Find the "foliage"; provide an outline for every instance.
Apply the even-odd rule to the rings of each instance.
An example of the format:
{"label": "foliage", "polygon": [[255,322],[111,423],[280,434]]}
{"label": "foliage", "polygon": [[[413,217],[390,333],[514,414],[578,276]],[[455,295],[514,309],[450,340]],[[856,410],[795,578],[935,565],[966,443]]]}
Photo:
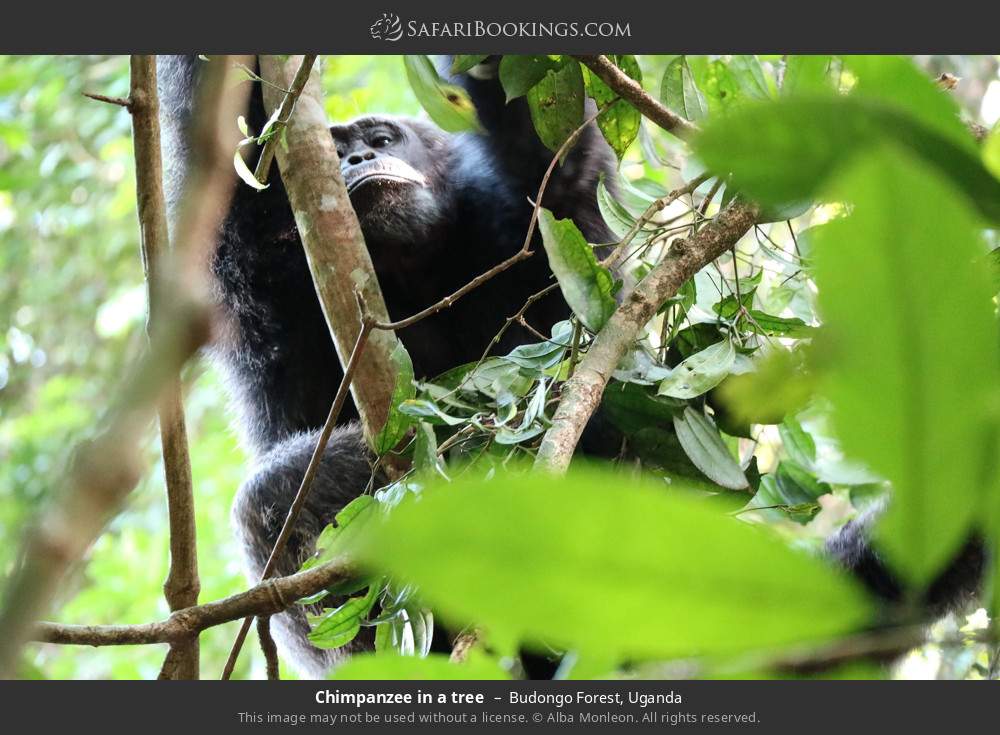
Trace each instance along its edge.
{"label": "foliage", "polygon": [[[310,566],[352,550],[368,563],[364,577],[302,603],[329,605],[314,621],[314,643],[337,647],[373,626],[377,648],[340,669],[340,678],[516,677],[518,647],[572,652],[576,675],[651,675],[675,657],[697,657],[706,670],[765,672],[771,656],[834,639],[875,621],[875,603],[855,583],[814,554],[834,530],[891,489],[894,501],[878,527],[877,546],[915,599],[974,528],[1000,539],[1000,474],[997,470],[996,222],[1000,219],[997,132],[980,149],[960,119],[958,102],[906,58],[737,56],[673,56],[609,57],[653,96],[704,130],[688,146],[650,124],[571,56],[502,57],[497,73],[509,100],[525,97],[540,139],[555,152],[590,113],[621,162],[615,181],[602,181],[596,193],[601,214],[618,240],[634,235],[614,273],[572,223],[540,211],[542,246],[573,315],[531,344],[452,369],[440,376],[414,376],[404,350],[395,356],[401,376],[376,452],[410,462],[410,471],[347,506],[324,533]],[[6,318],[0,341],[0,527],[8,539],[47,493],[73,442],[87,434],[115,373],[142,345],[143,283],[138,255],[127,113],[80,97],[82,90],[122,96],[127,90],[127,63],[121,58],[0,58],[0,311]],[[567,381],[621,299],[662,260],[674,240],[695,234],[739,193],[767,205],[761,224],[664,303],[615,371],[603,398],[602,413],[622,437],[619,456],[601,469],[577,467],[563,480],[527,471]],[[157,464],[97,545],[57,614],[62,622],[142,622],[166,615],[160,587],[168,563],[161,469]],[[238,444],[226,428],[219,381],[210,366],[197,365],[184,378],[196,489],[203,601],[237,592],[244,586],[226,517],[232,494],[246,471]],[[327,112],[337,120],[369,111],[425,113],[451,131],[479,126],[467,100],[423,57],[327,57]],[[164,652],[150,648],[76,650],[35,645],[30,660],[46,677],[153,677]],[[483,625],[483,640],[463,669],[428,651],[436,617],[454,630]],[[954,676],[983,677],[987,650],[970,642],[941,663]],[[229,624],[202,634],[204,671],[220,670],[236,627]],[[648,216],[652,205],[704,172],[711,178]],[[454,74],[487,60],[471,54],[454,59]],[[237,676],[260,675],[260,662],[245,655]],[[0,562],[7,573],[14,544],[3,545]],[[150,430],[147,454],[159,456]]]}

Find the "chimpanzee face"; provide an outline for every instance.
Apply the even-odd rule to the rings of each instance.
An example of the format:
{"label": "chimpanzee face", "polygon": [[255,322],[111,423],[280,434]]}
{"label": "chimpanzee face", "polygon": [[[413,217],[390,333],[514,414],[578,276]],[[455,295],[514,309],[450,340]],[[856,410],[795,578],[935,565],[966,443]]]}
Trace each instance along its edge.
{"label": "chimpanzee face", "polygon": [[331,127],[341,164],[341,171],[352,202],[369,245],[419,246],[426,243],[445,217],[448,192],[443,173],[448,152],[448,136],[425,124],[386,116],[371,116],[357,119],[349,124]]}

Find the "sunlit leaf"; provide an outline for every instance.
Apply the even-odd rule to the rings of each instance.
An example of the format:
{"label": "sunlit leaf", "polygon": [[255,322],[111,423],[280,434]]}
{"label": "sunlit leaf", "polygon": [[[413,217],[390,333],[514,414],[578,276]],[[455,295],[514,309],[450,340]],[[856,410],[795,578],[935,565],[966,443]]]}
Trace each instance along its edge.
{"label": "sunlit leaf", "polygon": [[729,373],[735,360],[736,353],[731,340],[725,339],[689,357],[673,368],[670,374],[660,382],[657,394],[682,399],[690,399],[698,396],[717,386]]}
{"label": "sunlit leaf", "polygon": [[707,113],[707,106],[703,95],[696,83],[685,55],[679,55],[669,62],[665,70],[661,83],[660,98],[666,106],[689,120],[696,122],[704,118]]}
{"label": "sunlit leaf", "polygon": [[505,92],[507,102],[524,95],[544,78],[549,70],[556,71],[560,69],[561,63],[545,55],[504,55],[499,65],[499,76],[501,84]]}
{"label": "sunlit leaf", "polygon": [[584,80],[579,63],[571,58],[564,56],[557,69],[547,71],[544,77],[528,91],[527,97],[532,120],[536,131],[544,144],[554,152],[559,150],[573,132],[582,125],[584,114]]}
{"label": "sunlit leaf", "polygon": [[616,303],[612,295],[613,280],[608,270],[597,263],[592,249],[571,219],[556,220],[550,211],[544,208],[539,211],[539,227],[550,266],[558,281],[565,300],[587,328],[594,332],[598,332],[616,308]]}
{"label": "sunlit leaf", "polygon": [[263,184],[255,177],[254,173],[250,170],[238,149],[234,154],[233,163],[235,170],[240,179],[253,188],[257,190],[262,190],[267,188],[269,184]]}
{"label": "sunlit leaf", "polygon": [[466,91],[459,86],[448,84],[441,80],[433,64],[426,55],[416,54],[406,54],[403,58],[409,83],[416,97],[431,119],[441,128],[447,132],[460,132],[470,130],[478,130],[480,127],[475,108]]}
{"label": "sunlit leaf", "polygon": [[[620,160],[638,135],[641,122],[641,115],[636,108],[626,101],[620,99],[597,117],[597,124],[607,142],[615,151]],[[600,109],[618,98],[618,94],[610,89],[603,81],[588,69],[586,76],[586,90]],[[641,83],[642,77],[641,70],[634,56],[630,55],[610,55],[608,58],[629,77]]]}
{"label": "sunlit leaf", "polygon": [[[979,506],[985,462],[996,447],[988,446],[991,401],[998,379],[996,332],[988,274],[977,262],[981,252],[974,215],[957,189],[926,163],[896,149],[884,148],[857,159],[832,185],[833,194],[852,203],[851,216],[828,224],[815,235],[816,276],[825,323],[827,366],[826,390],[834,404],[834,420],[847,455],[861,459],[894,484],[894,500],[879,529],[880,545],[896,569],[914,584],[927,584],[964,540]],[[870,328],[874,314],[885,328]],[[946,294],[948,308],[942,308],[941,295]]]}
{"label": "sunlit leaf", "polygon": [[489,482],[461,480],[446,486],[426,489],[419,502],[403,502],[371,538],[365,554],[370,563],[414,582],[432,606],[455,623],[474,621],[494,633],[537,644],[541,642],[614,657],[643,658],[729,653],[825,639],[857,628],[871,613],[865,596],[850,579],[821,560],[792,550],[768,535],[680,495],[665,493],[662,487],[626,482],[620,474],[573,472],[566,478],[520,473]]}

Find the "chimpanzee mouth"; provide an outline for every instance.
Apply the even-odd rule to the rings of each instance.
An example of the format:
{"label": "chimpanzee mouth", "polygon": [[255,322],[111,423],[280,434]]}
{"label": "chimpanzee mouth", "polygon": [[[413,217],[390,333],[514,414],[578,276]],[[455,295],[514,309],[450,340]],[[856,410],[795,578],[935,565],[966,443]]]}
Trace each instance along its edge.
{"label": "chimpanzee mouth", "polygon": [[392,182],[422,185],[426,184],[425,176],[401,159],[385,157],[359,164],[349,169],[345,176],[345,183],[350,194],[367,183],[380,182]]}

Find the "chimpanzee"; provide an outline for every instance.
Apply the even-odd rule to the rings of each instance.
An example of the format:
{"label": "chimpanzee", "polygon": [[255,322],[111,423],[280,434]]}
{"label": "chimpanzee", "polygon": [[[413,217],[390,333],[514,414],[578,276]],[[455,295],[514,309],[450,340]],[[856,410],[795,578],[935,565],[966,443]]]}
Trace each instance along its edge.
{"label": "chimpanzee", "polygon": [[[331,127],[351,201],[358,215],[391,318],[404,318],[438,301],[521,249],[540,182],[554,154],[536,136],[524,98],[506,104],[494,61],[459,79],[475,104],[483,133],[449,134],[422,120],[374,114]],[[214,354],[228,379],[244,437],[254,457],[255,471],[240,489],[232,512],[252,578],[261,571],[300,482],[343,373],[316,296],[291,209],[275,163],[265,190],[239,185],[221,231],[213,263],[217,299],[225,322]],[[479,358],[504,321],[554,280],[539,242],[535,254],[468,294],[454,305],[398,333],[419,376],[428,377]],[[372,472],[358,425],[346,422],[334,434],[277,574],[293,573],[312,549],[314,538],[340,508],[364,490]],[[614,173],[615,157],[595,127],[589,127],[552,175],[544,193],[544,205],[560,218],[571,217],[591,243],[608,243],[612,238],[600,215],[595,194],[600,175]],[[200,60],[195,56],[163,56],[158,61],[168,205],[176,206],[184,181],[190,119]],[[339,651],[321,651],[305,642],[306,618],[299,612],[276,616],[276,636],[303,673],[320,675],[344,655]],[[557,291],[535,302],[527,315],[533,327],[544,333],[570,313]],[[260,131],[267,120],[259,84],[254,84],[247,119],[249,129]],[[524,327],[513,323],[495,348],[502,353],[534,339]],[[353,406],[346,406],[344,419],[356,417]]]}
{"label": "chimpanzee", "polygon": [[[484,131],[451,135],[422,120],[373,114],[331,127],[349,196],[358,216],[392,319],[409,316],[451,293],[521,248],[541,179],[553,155],[536,136],[524,98],[506,102],[493,60],[454,80],[469,92]],[[343,373],[320,308],[280,174],[274,164],[267,190],[238,186],[219,236],[212,268],[224,328],[213,353],[228,379],[243,436],[253,455],[254,471],[237,494],[232,514],[251,578],[258,578],[295,495]],[[538,242],[533,255],[436,314],[398,333],[419,376],[429,377],[478,358],[505,320],[553,280]],[[370,458],[350,404],[332,437],[277,574],[292,574],[313,550],[315,537],[342,507],[365,490],[371,475]],[[591,124],[552,175],[542,202],[559,218],[572,218],[591,244],[613,240],[600,215],[595,194],[600,175],[613,179],[615,158],[596,128]],[[200,61],[194,56],[163,56],[158,61],[168,204],[175,208],[184,182],[193,99]],[[351,650],[371,646],[370,629],[344,650],[320,650],[308,644],[305,613],[298,607],[276,617],[276,637],[290,660],[304,675],[322,676]],[[854,571],[876,593],[890,600],[899,597],[901,589],[865,542],[873,514],[848,525],[828,546],[829,554]],[[983,548],[973,541],[930,594],[936,606],[971,593],[983,570]],[[569,313],[557,290],[531,307],[530,322],[543,333]],[[247,118],[250,129],[260,131],[266,120],[259,83],[254,85]],[[508,329],[495,349],[505,351],[534,338],[519,324]]]}

